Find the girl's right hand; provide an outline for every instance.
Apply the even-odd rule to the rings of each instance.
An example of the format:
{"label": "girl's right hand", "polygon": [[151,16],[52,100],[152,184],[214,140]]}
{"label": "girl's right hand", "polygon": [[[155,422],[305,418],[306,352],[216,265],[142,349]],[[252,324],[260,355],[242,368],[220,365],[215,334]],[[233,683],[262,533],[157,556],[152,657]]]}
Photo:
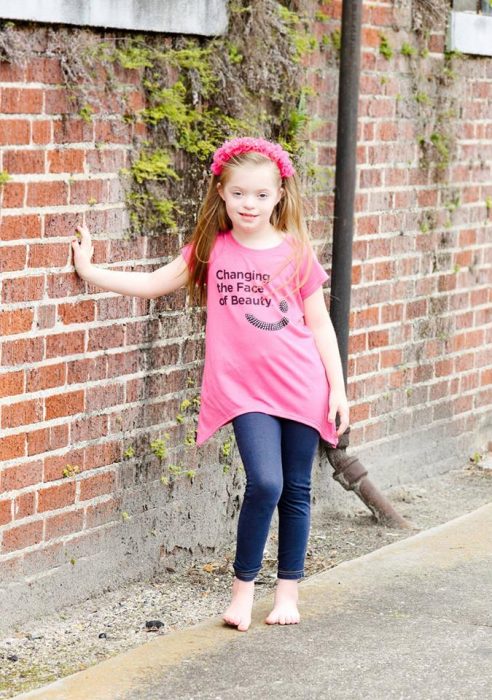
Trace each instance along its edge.
{"label": "girl's right hand", "polygon": [[72,239],[72,247],[74,255],[74,265],[77,272],[81,275],[91,264],[91,259],[94,252],[94,247],[93,247],[89,230],[84,226],[79,226],[75,228],[80,234],[80,239]]}

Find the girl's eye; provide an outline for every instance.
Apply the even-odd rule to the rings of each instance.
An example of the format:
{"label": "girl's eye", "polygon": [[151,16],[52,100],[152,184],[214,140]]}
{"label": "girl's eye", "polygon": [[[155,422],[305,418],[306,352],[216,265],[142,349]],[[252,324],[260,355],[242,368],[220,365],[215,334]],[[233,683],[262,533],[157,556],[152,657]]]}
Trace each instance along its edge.
{"label": "girl's eye", "polygon": [[260,198],[264,199],[268,197],[268,194],[266,193],[260,193],[259,196]]}

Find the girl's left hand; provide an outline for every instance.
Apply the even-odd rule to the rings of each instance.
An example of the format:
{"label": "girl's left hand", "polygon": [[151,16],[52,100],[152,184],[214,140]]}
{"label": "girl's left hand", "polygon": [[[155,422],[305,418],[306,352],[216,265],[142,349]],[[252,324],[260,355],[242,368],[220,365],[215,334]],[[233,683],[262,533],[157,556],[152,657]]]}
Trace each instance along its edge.
{"label": "girl's left hand", "polygon": [[345,431],[349,425],[349,407],[345,391],[343,388],[338,390],[336,389],[330,391],[328,421],[335,423],[337,412],[340,417],[340,424],[337,430],[337,435],[341,436]]}

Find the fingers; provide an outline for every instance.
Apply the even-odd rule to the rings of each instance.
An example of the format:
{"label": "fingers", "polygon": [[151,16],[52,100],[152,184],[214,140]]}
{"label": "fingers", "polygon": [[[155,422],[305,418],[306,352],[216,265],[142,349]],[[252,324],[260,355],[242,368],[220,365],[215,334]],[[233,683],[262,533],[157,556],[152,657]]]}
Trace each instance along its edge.
{"label": "fingers", "polygon": [[338,413],[340,420],[339,425],[336,432],[338,436],[342,435],[345,431],[349,425],[349,413],[348,408],[344,405],[340,405],[342,406],[337,406],[330,410],[328,416],[328,421],[334,423]]}
{"label": "fingers", "polygon": [[84,250],[89,256],[93,256],[94,248],[92,244],[91,237],[89,230],[86,226],[77,226],[75,234],[77,238],[72,240],[72,247],[75,248]]}

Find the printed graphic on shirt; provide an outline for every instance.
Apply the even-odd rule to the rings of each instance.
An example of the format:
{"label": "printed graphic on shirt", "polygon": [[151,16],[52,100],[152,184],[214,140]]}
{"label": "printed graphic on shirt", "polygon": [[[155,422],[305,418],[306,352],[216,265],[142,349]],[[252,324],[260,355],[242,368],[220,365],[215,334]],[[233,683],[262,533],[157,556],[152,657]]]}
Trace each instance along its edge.
{"label": "printed graphic on shirt", "polygon": [[[215,274],[220,306],[236,306],[251,305],[264,307],[268,310],[272,304],[272,298],[265,296],[265,287],[270,281],[270,274],[253,271],[235,271],[222,268],[217,270]],[[261,330],[276,331],[283,329],[288,325],[289,320],[285,315],[276,321],[263,320],[249,313],[244,314],[247,321]],[[288,305],[285,300],[281,300],[279,306],[280,311],[285,314],[288,310]]]}
{"label": "printed graphic on shirt", "polygon": [[[289,321],[285,316],[283,317],[276,323],[261,321],[254,316],[250,314],[246,314],[247,320],[253,325],[263,330],[279,330],[283,328],[288,325]],[[284,312],[288,311],[288,306],[286,301],[282,300],[279,305],[280,311]]]}

